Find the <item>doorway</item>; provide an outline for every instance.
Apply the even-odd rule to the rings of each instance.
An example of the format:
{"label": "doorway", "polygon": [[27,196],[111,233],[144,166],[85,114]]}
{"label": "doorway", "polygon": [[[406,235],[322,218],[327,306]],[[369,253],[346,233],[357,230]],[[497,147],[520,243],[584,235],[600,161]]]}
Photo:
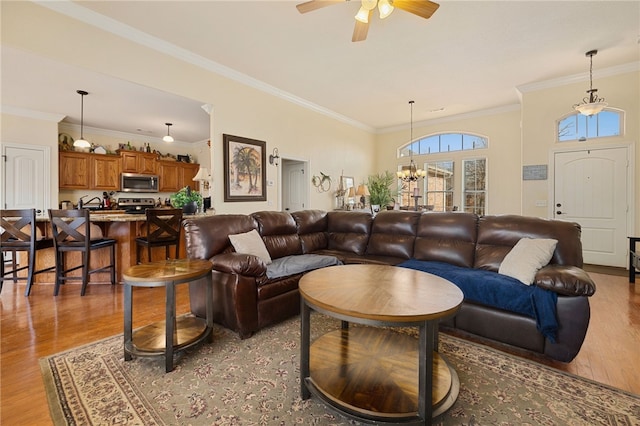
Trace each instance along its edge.
{"label": "doorway", "polygon": [[1,174],[2,182],[0,186],[2,190],[0,201],[3,208],[8,209],[26,209],[35,208],[38,216],[46,215],[50,204],[50,148],[45,146],[37,146],[18,144],[2,144],[2,154],[3,158]]}
{"label": "doorway", "polygon": [[627,263],[627,237],[629,233],[629,219],[631,212],[629,208],[632,204],[630,188],[629,147],[618,147],[562,152],[555,152],[554,157],[554,193],[553,218],[576,222],[581,225],[582,233],[583,258],[585,263],[618,267],[625,267]]}
{"label": "doorway", "polygon": [[309,188],[306,177],[308,174],[308,162],[303,160],[287,159],[282,158],[282,173],[280,183],[282,211],[286,211],[290,212],[302,210],[308,208]]}

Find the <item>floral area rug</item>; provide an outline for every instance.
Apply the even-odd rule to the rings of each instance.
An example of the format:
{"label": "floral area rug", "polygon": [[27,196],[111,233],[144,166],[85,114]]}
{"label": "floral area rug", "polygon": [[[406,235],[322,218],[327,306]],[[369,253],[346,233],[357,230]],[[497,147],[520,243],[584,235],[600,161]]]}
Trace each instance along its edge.
{"label": "floral area rug", "polygon": [[[57,425],[241,425],[356,425],[360,423],[336,413],[314,397],[304,401],[300,399],[299,357],[300,347],[300,326],[298,317],[260,331],[249,339],[241,340],[232,332],[216,325],[214,331],[214,343],[185,351],[176,357],[176,369],[165,374],[163,358],[140,357],[124,362],[122,335],[113,337],[41,359],[40,363],[53,421]],[[640,425],[640,397],[509,355],[499,351],[440,333],[440,351],[457,371],[460,381],[460,391],[457,401],[448,411],[433,420],[435,425]],[[339,321],[312,313],[312,339],[339,327]]]}

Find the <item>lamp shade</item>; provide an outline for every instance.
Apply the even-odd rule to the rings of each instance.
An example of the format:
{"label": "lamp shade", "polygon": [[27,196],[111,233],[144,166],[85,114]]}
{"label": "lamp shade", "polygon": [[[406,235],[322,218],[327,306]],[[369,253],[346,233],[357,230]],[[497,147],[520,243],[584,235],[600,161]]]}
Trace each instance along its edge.
{"label": "lamp shade", "polygon": [[356,195],[361,196],[370,196],[370,194],[367,185],[362,184],[358,186],[356,193]]}
{"label": "lamp shade", "polygon": [[195,181],[205,181],[209,179],[209,176],[208,169],[203,167],[200,167],[197,173],[192,180]]}
{"label": "lamp shade", "polygon": [[348,198],[352,198],[356,196],[354,187],[350,187],[349,190],[348,194]]}

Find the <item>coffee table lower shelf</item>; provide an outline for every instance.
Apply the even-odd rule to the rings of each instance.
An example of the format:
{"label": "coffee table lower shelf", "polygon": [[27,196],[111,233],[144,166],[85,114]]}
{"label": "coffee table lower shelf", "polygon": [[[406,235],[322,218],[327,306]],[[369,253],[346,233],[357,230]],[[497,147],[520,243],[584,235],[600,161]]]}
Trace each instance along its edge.
{"label": "coffee table lower shelf", "polygon": [[[149,356],[164,355],[166,350],[165,344],[166,340],[166,321],[159,321],[143,327],[133,332],[132,342],[125,343],[125,350],[132,355],[141,356]],[[209,336],[211,330],[207,330],[206,320],[190,315],[176,317],[173,350],[182,350],[199,343]]]}
{"label": "coffee table lower shelf", "polygon": [[[394,423],[425,423],[418,414],[418,339],[409,335],[382,328],[368,327],[350,327],[328,333],[315,340],[310,348],[310,377],[304,378],[307,389],[314,395],[339,412],[349,417],[373,422]],[[433,352],[433,392],[432,397],[433,417],[440,415],[453,405],[459,393],[459,379],[454,369],[450,367],[441,354]]]}

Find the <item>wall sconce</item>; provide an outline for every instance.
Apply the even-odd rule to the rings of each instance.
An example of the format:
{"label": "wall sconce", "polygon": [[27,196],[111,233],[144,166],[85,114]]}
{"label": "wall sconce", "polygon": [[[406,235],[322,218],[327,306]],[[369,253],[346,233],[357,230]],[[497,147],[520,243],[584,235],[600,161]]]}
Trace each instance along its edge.
{"label": "wall sconce", "polygon": [[280,158],[279,156],[279,152],[277,148],[274,148],[272,154],[269,155],[269,163],[276,166],[276,168],[279,164],[279,160]]}

